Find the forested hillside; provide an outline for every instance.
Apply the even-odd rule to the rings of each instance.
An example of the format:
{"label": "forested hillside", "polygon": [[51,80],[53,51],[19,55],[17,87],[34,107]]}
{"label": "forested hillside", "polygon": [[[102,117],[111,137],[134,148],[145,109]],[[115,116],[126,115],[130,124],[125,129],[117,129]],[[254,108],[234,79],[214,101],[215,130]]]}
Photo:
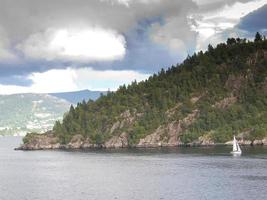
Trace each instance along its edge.
{"label": "forested hillside", "polygon": [[53,128],[55,121],[62,119],[64,113],[68,110],[71,103],[59,98],[50,95],[44,94],[31,94],[29,93],[26,94],[0,95],[0,135],[24,135],[28,132],[32,132],[34,131],[41,132],[45,132]]}
{"label": "forested hillside", "polygon": [[82,102],[78,104],[76,108],[71,107],[61,123],[57,121],[53,129],[53,134],[61,144],[68,144],[71,140],[87,141],[91,144],[110,146],[136,146],[157,145],[166,146],[197,142],[210,142],[221,143],[231,140],[233,134],[248,140],[262,139],[267,136],[267,40],[257,33],[254,42],[238,38],[229,38],[226,43],[219,44],[215,47],[209,46],[206,52],[201,51],[187,58],[183,63],[173,66],[166,70],[162,69],[159,73],[152,76],[147,80],[138,83],[134,82],[128,86],[123,85],[115,92],[111,92],[95,101]]}

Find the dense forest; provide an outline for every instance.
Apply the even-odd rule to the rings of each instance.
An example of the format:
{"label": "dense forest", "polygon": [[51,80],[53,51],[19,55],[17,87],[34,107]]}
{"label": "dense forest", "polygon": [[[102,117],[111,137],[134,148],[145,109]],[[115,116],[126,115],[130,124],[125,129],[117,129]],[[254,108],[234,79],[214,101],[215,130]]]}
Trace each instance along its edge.
{"label": "dense forest", "polygon": [[[78,103],[76,107],[71,106],[69,112],[65,114],[62,122],[57,121],[52,131],[59,139],[61,144],[66,144],[77,134],[89,139],[95,144],[102,144],[114,136],[126,133],[129,146],[137,144],[141,139],[154,132],[160,127],[166,126],[172,122],[184,120],[190,113],[197,113],[192,123],[183,125],[181,133],[177,136],[182,143],[190,143],[205,135],[209,137],[215,142],[224,142],[231,140],[232,136],[240,134],[250,140],[261,139],[267,136],[267,40],[257,32],[254,42],[238,38],[229,38],[226,43],[219,44],[215,47],[209,45],[206,52],[201,51],[186,58],[183,63],[172,66],[166,70],[162,69],[158,74],[154,74],[146,80],[138,83],[134,81],[129,86],[123,85],[115,92],[109,92],[95,101],[90,100]],[[116,126],[116,122],[124,120],[122,118],[127,118],[129,123],[124,123],[124,125]]]}

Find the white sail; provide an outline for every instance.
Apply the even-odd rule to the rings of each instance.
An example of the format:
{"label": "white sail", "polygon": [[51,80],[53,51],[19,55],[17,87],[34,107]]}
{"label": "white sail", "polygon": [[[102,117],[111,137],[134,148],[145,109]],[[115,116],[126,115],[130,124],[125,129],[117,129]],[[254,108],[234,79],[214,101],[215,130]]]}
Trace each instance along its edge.
{"label": "white sail", "polygon": [[234,135],[233,144],[233,152],[234,152],[238,151],[238,147],[237,144],[238,146],[236,139]]}
{"label": "white sail", "polygon": [[234,135],[233,144],[233,151],[230,153],[237,154],[241,154],[242,152],[240,147]]}
{"label": "white sail", "polygon": [[237,151],[241,153],[242,152],[240,147],[237,141],[236,143],[237,147]]}

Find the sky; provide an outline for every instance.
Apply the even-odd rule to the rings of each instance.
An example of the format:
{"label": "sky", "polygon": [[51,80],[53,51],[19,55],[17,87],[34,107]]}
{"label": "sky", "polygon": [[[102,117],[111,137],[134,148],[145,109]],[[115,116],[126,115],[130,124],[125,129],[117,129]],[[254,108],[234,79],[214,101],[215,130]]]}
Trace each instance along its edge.
{"label": "sky", "polygon": [[162,68],[166,68],[181,62],[189,55],[201,50],[206,50],[208,44],[215,45],[224,41],[229,37],[245,37],[252,40],[257,31],[267,35],[267,0],[120,0],[92,0],[88,1],[80,0],[0,0],[0,94],[29,93],[45,93],[74,91],[86,89],[93,90],[116,90],[120,85],[147,79],[151,74],[156,73]]}

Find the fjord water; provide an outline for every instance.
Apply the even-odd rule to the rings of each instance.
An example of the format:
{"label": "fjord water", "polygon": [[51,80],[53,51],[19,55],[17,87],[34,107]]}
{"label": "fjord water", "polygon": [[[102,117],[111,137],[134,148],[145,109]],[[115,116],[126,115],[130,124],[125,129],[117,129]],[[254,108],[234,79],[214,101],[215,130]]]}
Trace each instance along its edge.
{"label": "fjord water", "polygon": [[243,147],[243,156],[235,157],[229,154],[231,147],[202,148],[144,149],[97,150],[85,151],[16,151],[12,150],[21,143],[21,138],[15,137],[1,137],[0,142],[0,200],[76,200],[93,199],[97,200],[114,199],[144,199],[148,200],[163,199],[233,199],[266,199],[267,177],[267,147]]}

